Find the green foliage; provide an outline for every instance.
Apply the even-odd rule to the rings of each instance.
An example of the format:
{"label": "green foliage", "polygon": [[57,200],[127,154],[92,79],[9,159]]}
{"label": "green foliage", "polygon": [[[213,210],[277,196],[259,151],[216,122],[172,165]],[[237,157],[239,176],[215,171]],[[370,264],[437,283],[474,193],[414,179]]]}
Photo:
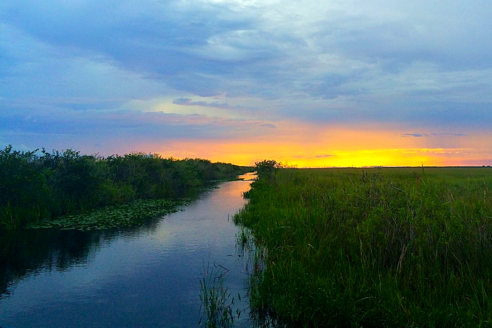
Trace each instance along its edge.
{"label": "green foliage", "polygon": [[492,322],[492,302],[489,294],[492,288],[492,171],[487,168],[426,168],[424,173],[418,169],[386,169],[362,170],[346,169],[283,169],[278,171],[274,179],[260,179],[252,184],[252,189],[248,194],[250,201],[244,210],[237,215],[235,220],[251,228],[258,244],[265,249],[264,270],[253,278],[252,306],[272,311],[290,327],[467,327],[490,326]]}
{"label": "green foliage", "polygon": [[[182,197],[196,189],[208,186],[216,180],[231,179],[252,169],[223,163],[212,163],[208,160],[198,159],[177,160],[170,158],[166,159],[154,154],[133,153],[122,156],[114,155],[105,158],[97,156],[82,155],[78,152],[70,149],[62,152],[56,151],[48,152],[44,149],[25,152],[12,150],[12,146],[7,146],[4,150],[0,150],[0,229],[12,229],[27,226],[46,226],[46,221],[65,216],[57,221],[65,223],[68,217],[82,219],[75,214],[89,214],[84,220],[92,221],[92,210],[112,205],[123,205],[139,199],[157,199]],[[98,218],[97,223],[82,228],[107,227]],[[66,223],[60,225],[66,228]]]}
{"label": "green foliage", "polygon": [[275,174],[278,168],[281,167],[281,164],[274,160],[264,160],[259,162],[255,162],[255,167],[259,178],[269,179],[273,177]]}
{"label": "green foliage", "polygon": [[35,220],[39,220],[46,212],[45,208],[41,206],[46,200],[46,193],[48,189],[47,181],[46,177],[40,174],[37,166],[35,153],[37,150],[30,152],[25,152],[13,151],[11,146],[7,146],[4,150],[0,150],[0,223],[9,228],[15,228],[25,223],[28,219]]}

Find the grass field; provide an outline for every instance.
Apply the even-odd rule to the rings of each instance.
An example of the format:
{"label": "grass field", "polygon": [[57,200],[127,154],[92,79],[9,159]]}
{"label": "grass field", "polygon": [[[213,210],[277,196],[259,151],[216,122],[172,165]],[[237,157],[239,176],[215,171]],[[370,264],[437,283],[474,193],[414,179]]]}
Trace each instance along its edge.
{"label": "grass field", "polygon": [[250,228],[258,246],[263,269],[252,277],[251,305],[259,313],[268,314],[288,327],[492,327],[492,168],[393,168],[371,169],[283,169],[270,170],[253,183],[252,190],[245,195],[251,201],[235,218],[238,223]]}

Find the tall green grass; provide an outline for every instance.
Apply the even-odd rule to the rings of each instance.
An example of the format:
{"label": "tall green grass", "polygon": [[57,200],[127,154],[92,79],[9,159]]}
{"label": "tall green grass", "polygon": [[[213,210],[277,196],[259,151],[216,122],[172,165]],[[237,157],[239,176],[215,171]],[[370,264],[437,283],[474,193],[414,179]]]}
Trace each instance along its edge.
{"label": "tall green grass", "polygon": [[0,152],[0,230],[17,228],[39,223],[44,220],[69,215],[88,213],[92,210],[106,206],[127,204],[139,199],[157,199],[181,197],[192,191],[218,180],[234,178],[252,169],[229,164],[215,163],[202,159],[190,159],[178,160],[171,158],[163,158],[155,154],[133,153],[122,156],[114,155],[105,158],[93,155],[82,155],[77,151],[72,150],[47,152],[46,150],[22,151],[13,150],[12,146],[8,146]]}
{"label": "tall green grass", "polygon": [[251,201],[236,217],[236,221],[252,229],[256,242],[265,249],[264,270],[253,278],[252,307],[275,317],[277,321],[292,327],[492,327],[492,168],[385,168],[380,169],[276,169],[252,184],[252,189],[246,195]]}
{"label": "tall green grass", "polygon": [[[210,328],[223,328],[234,327],[234,322],[235,316],[233,311],[234,297],[231,297],[231,293],[224,284],[223,276],[229,272],[229,270],[214,263],[212,268],[208,262],[207,268],[204,265],[205,275],[200,282],[200,298],[201,304],[200,311],[202,315],[199,323],[201,327]],[[239,310],[236,311],[239,315]]]}

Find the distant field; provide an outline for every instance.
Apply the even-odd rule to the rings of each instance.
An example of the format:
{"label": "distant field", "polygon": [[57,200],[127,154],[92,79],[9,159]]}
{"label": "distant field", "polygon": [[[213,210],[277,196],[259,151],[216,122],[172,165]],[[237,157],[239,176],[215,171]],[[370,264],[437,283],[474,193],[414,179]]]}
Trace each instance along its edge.
{"label": "distant field", "polygon": [[260,173],[260,180],[254,182],[249,193],[250,202],[244,210],[235,217],[237,221],[251,228],[257,244],[265,250],[259,258],[264,264],[264,270],[252,278],[252,306],[262,314],[269,313],[289,327],[492,327],[492,168],[480,168],[393,168],[369,169],[278,169]]}

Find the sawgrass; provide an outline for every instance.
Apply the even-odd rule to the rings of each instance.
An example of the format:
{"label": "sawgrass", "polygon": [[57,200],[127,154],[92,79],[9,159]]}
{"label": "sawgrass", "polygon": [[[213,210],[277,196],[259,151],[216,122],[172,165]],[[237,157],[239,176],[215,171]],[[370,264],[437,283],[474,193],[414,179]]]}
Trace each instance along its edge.
{"label": "sawgrass", "polygon": [[492,324],[492,168],[384,168],[379,169],[275,169],[252,184],[252,189],[245,195],[251,200],[234,219],[252,230],[256,243],[264,249],[262,257],[263,270],[252,277],[251,307],[274,318],[278,324],[293,327],[484,327]]}

